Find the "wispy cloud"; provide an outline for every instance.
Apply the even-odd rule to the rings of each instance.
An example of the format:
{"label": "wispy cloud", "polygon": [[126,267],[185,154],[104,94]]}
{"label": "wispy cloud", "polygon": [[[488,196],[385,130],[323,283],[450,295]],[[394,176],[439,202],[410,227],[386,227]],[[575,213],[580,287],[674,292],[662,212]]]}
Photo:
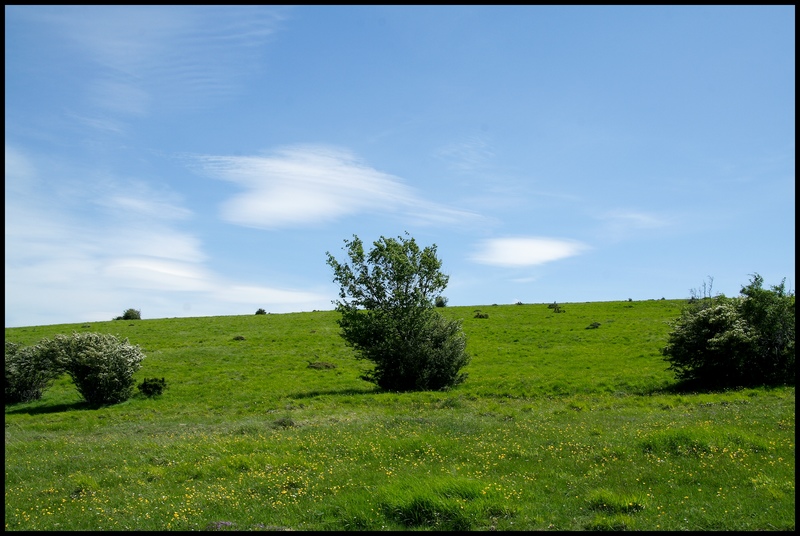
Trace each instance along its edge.
{"label": "wispy cloud", "polygon": [[[81,57],[96,68],[86,82],[86,91],[96,111],[135,116],[149,113],[158,102],[164,105],[161,109],[207,105],[217,98],[229,96],[239,90],[244,79],[257,69],[264,44],[271,38],[283,17],[283,8],[259,6],[52,6],[21,10],[20,14],[45,24]],[[108,125],[108,118],[90,119],[102,127]]]}
{"label": "wispy cloud", "polygon": [[451,143],[440,148],[435,154],[447,163],[452,168],[458,171],[465,172],[472,172],[477,171],[485,167],[489,160],[493,159],[494,153],[485,135],[473,135],[463,141]]}
{"label": "wispy cloud", "polygon": [[[180,228],[193,218],[192,212],[182,206],[179,198],[170,192],[130,179],[116,182],[110,179],[91,189],[82,188],[66,166],[39,168],[35,159],[18,149],[6,146],[5,254],[6,326],[62,323],[77,318],[87,321],[109,320],[129,307],[142,308],[150,318],[194,314],[241,314],[262,306],[273,312],[319,309],[330,306],[330,297],[322,291],[263,286],[229,279],[212,270],[200,239],[192,232]],[[62,187],[57,196],[52,193],[57,182]]]}
{"label": "wispy cloud", "polygon": [[577,241],[560,239],[536,237],[511,237],[509,238],[497,238],[484,240],[478,244],[477,250],[471,257],[472,261],[483,264],[506,267],[522,267],[539,265],[577,255],[588,249],[587,245]]}
{"label": "wispy cloud", "polygon": [[647,229],[663,227],[669,225],[669,221],[662,217],[650,213],[635,211],[617,210],[619,211],[611,211],[601,214],[600,218],[609,224],[621,228],[626,228]]}
{"label": "wispy cloud", "polygon": [[423,224],[438,223],[451,224],[480,217],[476,214],[425,200],[399,178],[373,168],[345,149],[321,145],[299,145],[281,148],[266,156],[201,156],[196,159],[204,171],[214,177],[236,183],[245,190],[222,203],[221,214],[226,221],[244,226],[268,229],[282,227],[313,225],[332,221],[353,214],[366,212],[384,216],[392,214]]}

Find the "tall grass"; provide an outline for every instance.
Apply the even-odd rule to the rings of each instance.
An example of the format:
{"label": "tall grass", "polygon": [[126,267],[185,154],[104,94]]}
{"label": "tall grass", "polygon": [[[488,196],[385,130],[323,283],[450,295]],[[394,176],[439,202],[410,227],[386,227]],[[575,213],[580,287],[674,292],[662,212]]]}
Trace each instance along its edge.
{"label": "tall grass", "polygon": [[448,392],[384,393],[358,378],[368,364],[357,361],[338,335],[335,312],[110,322],[6,329],[6,340],[27,344],[58,334],[84,330],[116,334],[142,346],[147,356],[136,378],[165,377],[168,387],[160,397],[137,396],[121,404],[90,410],[65,376],[38,401],[6,407],[6,530],[265,530],[283,528],[302,530],[623,530],[793,530],[795,523],[795,388],[695,393],[678,390],[659,353],[669,331],[665,321],[678,315],[682,301],[658,301],[566,304],[559,315],[542,304],[479,307],[489,318],[475,318],[475,307],[446,307],[440,313],[462,319],[472,357],[467,382]]}

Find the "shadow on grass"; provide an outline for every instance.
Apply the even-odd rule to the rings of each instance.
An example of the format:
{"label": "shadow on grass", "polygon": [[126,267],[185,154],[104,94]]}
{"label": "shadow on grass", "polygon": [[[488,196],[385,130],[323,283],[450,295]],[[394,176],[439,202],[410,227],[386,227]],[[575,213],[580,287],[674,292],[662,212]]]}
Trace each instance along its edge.
{"label": "shadow on grass", "polygon": [[77,410],[86,410],[97,409],[97,408],[84,401],[76,401],[78,402],[55,404],[45,405],[33,407],[23,407],[10,409],[6,408],[5,414],[27,414],[32,415],[56,413]]}
{"label": "shadow on grass", "polygon": [[340,396],[367,395],[383,393],[385,391],[377,387],[373,388],[363,389],[346,388],[348,389],[315,390],[304,392],[288,394],[287,397],[293,399],[301,399],[312,398],[325,395]]}
{"label": "shadow on grass", "polygon": [[645,394],[655,395],[660,394],[704,394],[721,393],[733,391],[740,391],[744,389],[763,389],[765,390],[776,389],[787,386],[785,385],[773,385],[763,384],[743,385],[737,386],[713,384],[696,380],[684,380],[665,386],[647,391]]}

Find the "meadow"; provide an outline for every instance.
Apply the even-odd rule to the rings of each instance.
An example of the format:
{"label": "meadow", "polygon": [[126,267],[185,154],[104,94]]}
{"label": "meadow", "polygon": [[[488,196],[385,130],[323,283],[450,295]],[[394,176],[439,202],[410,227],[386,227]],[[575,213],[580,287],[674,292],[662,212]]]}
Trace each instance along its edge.
{"label": "meadow", "polygon": [[660,353],[670,329],[666,322],[678,316],[685,299],[562,304],[562,314],[541,303],[438,308],[445,316],[462,319],[471,358],[466,382],[447,392],[384,393],[358,377],[370,364],[357,359],[339,336],[335,311],[280,314],[101,322],[6,329],[6,340],[29,345],[56,334],[89,331],[115,334],[141,346],[147,356],[135,378],[165,377],[168,389],[153,399],[138,393],[123,404],[89,409],[65,375],[37,401],[5,407],[5,530],[795,530],[795,387],[696,392],[678,386]]}

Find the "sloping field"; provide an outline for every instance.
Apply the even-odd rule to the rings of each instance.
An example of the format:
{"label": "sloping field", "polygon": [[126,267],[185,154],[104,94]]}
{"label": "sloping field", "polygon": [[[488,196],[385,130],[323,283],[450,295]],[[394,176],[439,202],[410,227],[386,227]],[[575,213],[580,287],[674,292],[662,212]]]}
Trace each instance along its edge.
{"label": "sloping field", "polygon": [[152,400],[139,394],[124,403],[95,410],[85,407],[68,377],[61,378],[39,401],[6,407],[6,530],[269,530],[388,530],[393,529],[510,530],[783,530],[795,527],[795,388],[696,393],[679,390],[659,353],[670,327],[665,322],[678,316],[682,300],[647,301],[562,304],[562,314],[542,304],[438,308],[443,315],[462,319],[472,357],[466,383],[448,392],[387,393],[358,378],[369,364],[358,360],[339,336],[335,312],[125,321],[6,329],[6,340],[29,345],[62,332],[89,331],[116,334],[143,348],[147,356],[136,378],[165,377],[168,390]]}

